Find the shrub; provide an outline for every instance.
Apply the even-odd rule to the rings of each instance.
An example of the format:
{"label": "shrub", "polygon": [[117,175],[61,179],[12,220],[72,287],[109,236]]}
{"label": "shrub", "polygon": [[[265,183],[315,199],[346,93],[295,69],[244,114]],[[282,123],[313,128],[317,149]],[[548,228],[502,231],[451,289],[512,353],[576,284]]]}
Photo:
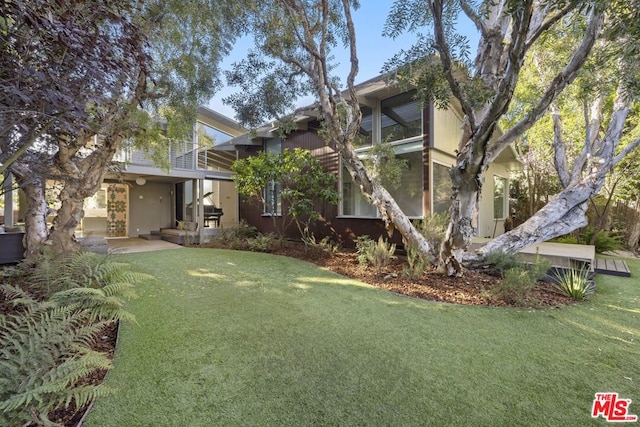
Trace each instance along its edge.
{"label": "shrub", "polygon": [[417,223],[416,227],[428,241],[433,249],[434,253],[434,257],[437,256],[440,247],[444,238],[449,221],[449,217],[447,213],[436,213],[425,218]]}
{"label": "shrub", "polygon": [[551,240],[553,242],[571,244],[578,244],[578,240],[575,236],[571,235],[564,235],[566,236],[561,236]]}
{"label": "shrub", "polygon": [[486,259],[486,263],[494,266],[500,276],[504,276],[505,272],[510,269],[518,267],[523,267],[524,263],[519,259],[517,255],[511,253],[497,252],[493,252],[488,255]]}
{"label": "shrub", "polygon": [[428,257],[418,250],[417,246],[413,243],[405,243],[405,248],[407,255],[407,266],[403,268],[403,273],[411,279],[416,279],[420,278],[432,262]]}
{"label": "shrub", "polygon": [[[134,283],[152,278],[148,275],[128,271],[125,264],[113,262],[107,257],[91,254],[79,253],[71,257],[64,258],[49,256],[40,265],[47,269],[58,268],[58,277],[63,288],[42,301],[37,300],[23,289],[8,285],[0,285],[0,290],[6,297],[8,303],[14,306],[15,311],[0,318],[0,425],[53,425],[47,415],[56,408],[67,407],[72,403],[78,408],[83,406],[96,397],[107,394],[110,390],[105,385],[79,385],[78,380],[98,370],[110,369],[111,364],[106,355],[92,350],[91,346],[105,326],[117,320],[135,320],[133,315],[123,309],[124,298],[133,296],[132,288]],[[34,272],[24,276],[26,280],[35,279],[40,285],[49,283],[52,275],[51,270]]]}
{"label": "shrub", "polygon": [[249,249],[248,240],[257,237],[259,233],[258,233],[256,228],[247,224],[243,219],[237,225],[227,228],[221,228],[218,233],[218,234],[213,237],[207,246],[211,247],[232,249],[237,250],[245,250]]}
{"label": "shrub", "polygon": [[595,292],[595,283],[589,279],[590,271],[587,264],[583,264],[579,267],[575,266],[569,269],[554,269],[554,287],[562,294],[575,299],[580,300],[587,298]]}
{"label": "shrub", "polygon": [[366,236],[359,236],[356,240],[356,246],[358,253],[358,260],[361,265],[368,265],[372,266],[376,274],[380,273],[389,263],[395,252],[396,246],[395,244],[390,244],[380,236],[377,242],[375,242]]}
{"label": "shrub", "polygon": [[340,244],[334,241],[328,236],[326,236],[319,241],[315,237],[313,234],[302,236],[302,241],[307,249],[307,250],[316,251],[329,254],[333,254],[337,253],[340,248]]}
{"label": "shrub", "polygon": [[539,280],[545,276],[551,265],[549,261],[538,256],[533,263],[525,263],[519,260],[516,256],[507,254],[492,254],[497,267],[502,273],[502,279],[500,283],[492,289],[492,294],[510,303],[524,304],[531,291],[537,282]]}
{"label": "shrub", "polygon": [[264,235],[260,234],[255,237],[246,239],[249,251],[260,252],[268,252],[269,250],[270,244],[273,239],[273,237],[269,235]]}
{"label": "shrub", "polygon": [[[601,253],[618,250],[623,248],[623,245],[618,235],[605,230],[601,230],[596,234],[596,238],[594,244],[596,253]],[[584,235],[585,242],[589,243],[593,234],[593,230],[588,230]]]}
{"label": "shrub", "polygon": [[356,249],[358,263],[362,266],[366,266],[368,262],[366,253],[371,250],[370,248],[374,245],[374,241],[367,235],[359,235],[354,241]]}

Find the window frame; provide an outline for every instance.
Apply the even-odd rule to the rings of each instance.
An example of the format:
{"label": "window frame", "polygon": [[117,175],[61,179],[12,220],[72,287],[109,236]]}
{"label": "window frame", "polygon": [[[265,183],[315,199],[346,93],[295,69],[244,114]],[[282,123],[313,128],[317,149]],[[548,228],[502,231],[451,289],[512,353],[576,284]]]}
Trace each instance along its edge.
{"label": "window frame", "polygon": [[[508,216],[508,197],[509,183],[508,178],[504,177],[500,175],[494,174],[493,177],[493,220],[505,220]],[[502,216],[496,218],[496,203],[497,199],[496,192],[497,188],[496,184],[497,180],[501,180],[503,182],[502,193]]]}
{"label": "window frame", "polygon": [[[282,217],[282,201],[281,192],[282,190],[278,181],[276,180],[271,180],[268,185],[263,191],[263,196],[265,201],[262,214],[263,217]],[[267,154],[269,153],[278,154],[282,152],[283,148],[283,140],[280,138],[268,138],[263,141],[263,149]],[[273,205],[275,212],[269,210]],[[274,196],[269,195],[270,190],[272,191]],[[274,199],[269,204],[269,199],[273,199]]]}
{"label": "window frame", "polygon": [[[377,208],[375,208],[375,216],[357,215],[348,215],[344,214],[344,184],[345,182],[343,161],[341,157],[339,160],[339,188],[340,192],[339,197],[338,218],[351,219],[369,219],[378,220],[382,218]],[[424,149],[421,144],[422,140],[422,135],[416,136],[390,143],[391,147],[399,147],[403,145],[408,145],[420,142],[419,147],[417,150],[408,151],[404,153],[420,153],[422,155]],[[367,152],[371,150],[372,146],[365,146],[354,149],[359,158],[365,157]],[[422,211],[424,193],[424,189],[421,187],[420,206]],[[412,215],[407,218],[414,219],[421,219],[423,215],[416,216]],[[424,182],[424,176],[421,182]],[[421,167],[421,173],[423,173]],[[350,175],[348,178],[351,179]]]}

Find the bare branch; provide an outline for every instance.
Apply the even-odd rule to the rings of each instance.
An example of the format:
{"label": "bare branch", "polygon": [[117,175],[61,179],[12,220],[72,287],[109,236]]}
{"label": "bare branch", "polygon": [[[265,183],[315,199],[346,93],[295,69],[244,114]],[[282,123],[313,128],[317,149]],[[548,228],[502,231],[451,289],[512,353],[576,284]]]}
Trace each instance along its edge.
{"label": "bare branch", "polygon": [[[578,1],[571,1],[566,6],[551,17],[548,18],[541,23],[532,26],[527,37],[526,47],[525,50],[528,51],[538,38],[546,31],[565,16],[577,6]],[[543,13],[541,9],[534,12],[535,21],[538,21],[540,15],[546,16],[547,14],[546,9]]]}
{"label": "bare branch", "polygon": [[512,21],[512,26],[511,35],[512,39],[508,49],[508,64],[488,111],[484,116],[480,125],[478,125],[478,135],[484,135],[495,127],[495,123],[507,110],[517,83],[520,71],[525,57],[526,33],[531,17],[533,0],[528,0],[526,4],[522,6],[523,12],[515,15]]}
{"label": "bare branch", "polygon": [[462,10],[469,19],[473,22],[476,27],[480,32],[482,37],[486,37],[488,33],[488,29],[481,17],[477,14],[466,0],[461,0],[460,5]]}

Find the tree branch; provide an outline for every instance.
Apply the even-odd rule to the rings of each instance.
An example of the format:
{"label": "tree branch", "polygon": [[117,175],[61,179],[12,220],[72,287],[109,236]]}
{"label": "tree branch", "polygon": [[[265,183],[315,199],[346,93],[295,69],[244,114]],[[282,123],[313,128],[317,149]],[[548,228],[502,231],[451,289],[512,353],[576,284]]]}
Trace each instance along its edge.
{"label": "tree branch", "polygon": [[566,149],[562,133],[563,131],[563,125],[562,118],[558,109],[552,104],[550,107],[552,114],[554,129],[554,139],[553,143],[554,155],[554,165],[558,175],[561,184],[563,188],[567,188],[567,187],[571,181],[571,177],[568,172]]}
{"label": "tree branch", "polygon": [[431,10],[434,21],[434,31],[436,48],[439,52],[444,74],[455,98],[460,102],[463,114],[468,117],[469,124],[472,130],[476,130],[476,118],[471,104],[463,92],[454,75],[453,62],[450,51],[445,38],[442,14],[443,5],[442,0],[430,0],[428,3]]}
{"label": "tree branch", "polygon": [[[570,2],[556,14],[550,18],[549,18],[536,28],[531,31],[530,29],[527,39],[525,50],[528,51],[538,38],[545,32],[577,6],[577,2],[575,0]],[[536,13],[541,13],[543,12],[533,12]],[[544,13],[546,16],[546,11]]]}
{"label": "tree branch", "polygon": [[600,12],[593,10],[591,13],[584,37],[580,45],[573,54],[570,60],[561,72],[556,75],[539,101],[526,116],[499,138],[487,154],[488,162],[495,160],[502,150],[535,124],[539,118],[543,115],[549,106],[558,95],[564,89],[573,82],[582,66],[586,61],[593,46],[601,31],[604,19],[604,15]]}
{"label": "tree branch", "polygon": [[488,29],[485,24],[481,17],[475,12],[467,0],[460,0],[460,6],[462,10],[465,14],[474,24],[478,30],[481,34],[481,37],[485,37],[488,33]]}

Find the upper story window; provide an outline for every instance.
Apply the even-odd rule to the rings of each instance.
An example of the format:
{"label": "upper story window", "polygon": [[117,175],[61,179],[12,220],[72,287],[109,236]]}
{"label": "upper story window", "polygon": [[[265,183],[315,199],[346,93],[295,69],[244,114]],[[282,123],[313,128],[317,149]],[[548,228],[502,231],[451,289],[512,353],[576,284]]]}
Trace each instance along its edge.
{"label": "upper story window", "polygon": [[276,154],[276,155],[282,152],[282,140],[279,138],[269,138],[271,139],[266,139],[264,143],[264,148],[265,152],[269,153]]}
{"label": "upper story window", "polygon": [[368,146],[372,145],[373,141],[373,135],[374,131],[373,126],[373,111],[371,107],[365,106],[361,106],[362,120],[360,130],[358,137],[354,143],[356,147]]}
{"label": "upper story window", "polygon": [[382,100],[380,104],[381,116],[381,141],[397,141],[413,137],[422,135],[422,105],[420,101],[415,99],[416,90],[407,92]]}
{"label": "upper story window", "polygon": [[200,148],[212,148],[229,140],[232,139],[232,136],[201,122],[197,122],[197,135],[198,141]]}
{"label": "upper story window", "polygon": [[[418,218],[422,217],[423,203],[423,177],[422,146],[421,142],[410,142],[393,146],[395,155],[400,159],[405,161],[405,167],[402,168],[400,177],[401,185],[396,188],[387,187],[387,189],[403,211],[409,217]],[[379,218],[379,214],[375,206],[371,205],[358,186],[353,180],[343,163],[341,169],[341,206],[340,211],[342,216],[348,216],[366,218]],[[369,150],[358,150],[361,158],[366,157]]]}

